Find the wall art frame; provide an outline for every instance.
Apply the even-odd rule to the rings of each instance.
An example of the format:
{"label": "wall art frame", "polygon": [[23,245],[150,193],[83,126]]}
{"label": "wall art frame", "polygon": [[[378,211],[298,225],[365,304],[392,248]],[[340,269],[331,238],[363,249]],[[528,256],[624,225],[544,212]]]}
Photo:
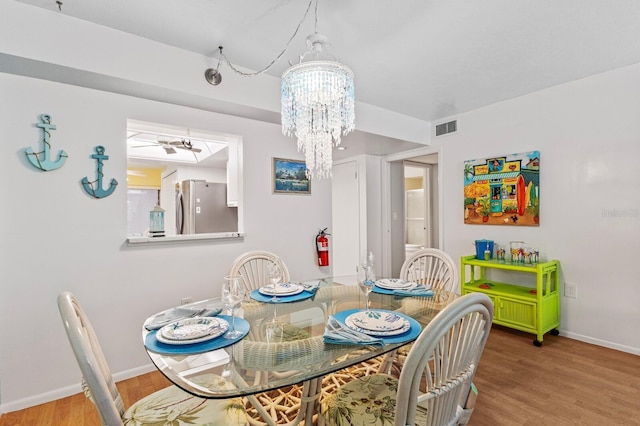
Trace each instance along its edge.
{"label": "wall art frame", "polygon": [[482,159],[464,161],[464,224],[477,225],[539,226],[540,217],[539,213],[540,199],[540,154],[538,150],[528,152],[491,157]]}
{"label": "wall art frame", "polygon": [[277,158],[272,158],[272,185],[273,193],[282,194],[288,194],[311,195],[311,182],[307,174],[306,162],[300,160]]}

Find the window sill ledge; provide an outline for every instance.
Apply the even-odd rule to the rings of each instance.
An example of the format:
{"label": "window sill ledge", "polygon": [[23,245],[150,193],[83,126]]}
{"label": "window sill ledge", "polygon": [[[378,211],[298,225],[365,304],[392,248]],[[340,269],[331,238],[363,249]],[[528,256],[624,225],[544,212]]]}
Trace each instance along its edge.
{"label": "window sill ledge", "polygon": [[184,243],[215,240],[241,239],[245,237],[244,233],[232,232],[222,233],[192,234],[186,235],[176,235],[160,237],[148,237],[142,236],[128,237],[126,241],[128,246],[148,245],[167,244]]}

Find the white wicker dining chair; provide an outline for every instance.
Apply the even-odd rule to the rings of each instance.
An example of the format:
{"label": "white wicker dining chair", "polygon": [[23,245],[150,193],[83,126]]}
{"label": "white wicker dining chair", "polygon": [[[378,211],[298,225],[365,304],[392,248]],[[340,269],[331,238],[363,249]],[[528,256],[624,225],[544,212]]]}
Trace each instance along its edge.
{"label": "white wicker dining chair", "polygon": [[229,274],[242,276],[246,291],[249,292],[269,283],[267,271],[267,265],[271,263],[279,264],[282,270],[282,282],[288,282],[290,278],[288,269],[282,260],[276,254],[266,251],[251,251],[243,254],[235,259],[231,267]]}
{"label": "white wicker dining chair", "polygon": [[449,291],[456,291],[459,287],[459,278],[458,270],[454,261],[448,254],[441,250],[432,248],[418,250],[406,259],[401,268],[400,274],[399,278],[425,285],[429,285],[433,289],[443,289]]}
{"label": "white wicker dining chair", "polygon": [[[249,421],[252,426],[265,426],[268,424],[264,421],[262,411],[266,411],[278,424],[291,425],[298,414],[303,391],[302,385],[294,385],[284,388],[258,394],[253,398],[245,399],[245,403]],[[280,266],[282,273],[282,282],[288,282],[290,278],[289,271],[282,259],[272,252],[260,250],[243,253],[235,259],[230,269],[229,275],[240,275],[243,280],[247,293],[269,283],[267,266],[274,263]],[[309,336],[295,327],[289,327],[288,332],[292,339]],[[277,376],[287,375],[287,372],[272,372],[271,374]]]}
{"label": "white wicker dining chair", "polygon": [[[85,394],[96,406],[102,425],[115,426],[149,426],[162,424],[211,426],[244,425],[248,423],[242,400],[238,398],[219,400],[196,398],[173,385],[151,394],[134,403],[126,410],[92,326],[74,295],[68,292],[64,292],[58,296],[58,306],[67,335],[83,377],[82,386]],[[198,381],[202,386],[227,388],[234,386],[219,376],[211,374]]]}
{"label": "white wicker dining chair", "polygon": [[338,391],[322,401],[319,422],[335,426],[386,425],[404,426],[408,425],[455,426],[464,414],[464,410],[458,403],[465,398],[475,373],[491,329],[494,306],[486,295],[479,293],[471,293],[456,300],[441,311],[423,330],[411,349],[398,379],[386,374],[377,374],[366,376],[343,385]]}
{"label": "white wicker dining chair", "polygon": [[[399,279],[410,281],[429,286],[433,289],[444,290],[450,292],[455,292],[459,287],[459,275],[454,261],[447,253],[441,250],[432,248],[418,250],[406,259],[401,268]],[[405,345],[396,351],[388,353],[380,364],[380,372],[389,372],[394,363],[400,370],[411,348],[411,345]]]}

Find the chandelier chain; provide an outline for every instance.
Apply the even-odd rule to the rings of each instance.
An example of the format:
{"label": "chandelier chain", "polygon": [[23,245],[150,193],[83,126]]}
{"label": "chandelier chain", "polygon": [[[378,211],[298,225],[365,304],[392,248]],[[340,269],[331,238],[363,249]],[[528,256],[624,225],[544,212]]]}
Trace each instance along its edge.
{"label": "chandelier chain", "polygon": [[316,1],[315,9],[314,26],[314,31],[317,35],[318,31],[318,5],[319,1],[317,0]]}
{"label": "chandelier chain", "polygon": [[[297,35],[309,12],[314,1],[316,2],[315,13],[315,31],[317,34],[317,22],[318,18],[317,14],[318,6],[318,0],[310,0],[308,5],[302,18],[298,24],[293,34],[287,42],[285,46],[275,59],[274,59],[265,67],[261,70],[253,72],[245,72],[235,67],[222,51],[222,46],[219,46],[220,55],[220,59],[224,61],[230,69],[241,76],[248,77],[256,76],[264,73],[273,67],[281,58],[286,52]],[[219,70],[219,63],[218,68]]]}

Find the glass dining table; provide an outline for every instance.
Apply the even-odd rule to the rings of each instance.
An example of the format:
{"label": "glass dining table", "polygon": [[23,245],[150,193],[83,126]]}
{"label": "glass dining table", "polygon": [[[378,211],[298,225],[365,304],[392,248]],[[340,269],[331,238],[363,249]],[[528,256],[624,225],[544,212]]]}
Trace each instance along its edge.
{"label": "glass dining table", "polygon": [[[369,296],[372,310],[394,311],[412,320],[412,330],[406,332],[406,340],[402,335],[385,341],[385,345],[339,344],[325,343],[323,337],[329,316],[337,318],[347,312],[356,312],[366,307],[366,297],[356,283],[356,277],[334,277],[314,281],[321,284],[308,297],[286,303],[274,303],[270,301],[258,301],[248,297],[236,311],[236,326],[244,329],[246,335],[238,340],[225,342],[223,335],[215,339],[222,347],[216,349],[216,343],[209,350],[195,344],[183,345],[167,345],[149,344],[157,330],[151,331],[146,328],[159,314],[151,315],[144,323],[142,335],[148,355],[159,371],[174,384],[190,394],[204,398],[216,399],[245,397],[268,425],[276,422],[255,395],[296,385],[301,386],[300,405],[296,418],[288,424],[311,424],[323,386],[323,378],[398,349],[416,340],[420,329],[427,325],[438,312],[457,297],[454,293],[438,290],[430,297],[400,296],[391,291],[371,292]],[[219,297],[180,306],[198,311],[202,309],[219,310],[223,305]],[[232,385],[221,386],[215,381],[206,382],[209,377],[220,377]]]}

